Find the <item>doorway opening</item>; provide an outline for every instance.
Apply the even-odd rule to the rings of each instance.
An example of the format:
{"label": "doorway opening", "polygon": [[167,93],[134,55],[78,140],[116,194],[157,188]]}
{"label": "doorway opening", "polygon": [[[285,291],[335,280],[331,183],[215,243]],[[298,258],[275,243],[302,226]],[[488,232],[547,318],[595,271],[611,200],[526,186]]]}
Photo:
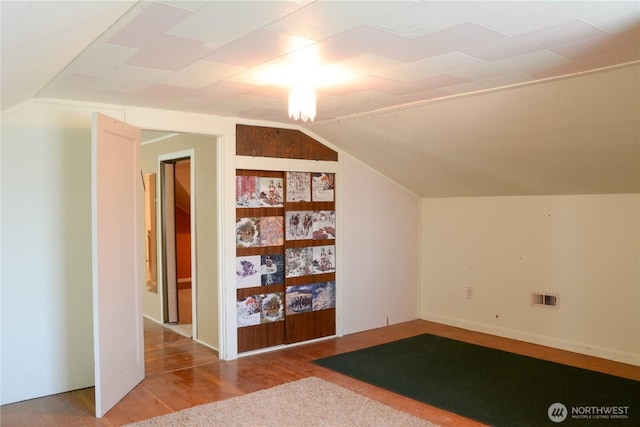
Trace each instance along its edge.
{"label": "doorway opening", "polygon": [[160,165],[161,193],[161,217],[162,277],[162,316],[164,324],[179,333],[190,338],[195,338],[195,317],[196,297],[193,266],[193,247],[192,243],[194,223],[193,216],[191,156],[161,160]]}
{"label": "doorway opening", "polygon": [[[218,138],[210,135],[148,130],[143,130],[142,159],[143,174],[156,173],[156,197],[152,207],[156,213],[156,227],[151,234],[155,235],[157,278],[157,287],[147,287],[143,293],[143,308],[145,317],[179,333],[188,325],[188,303],[191,299],[191,333],[182,333],[194,340],[217,350],[220,323],[219,306],[219,245],[218,182],[216,178],[218,171]],[[167,242],[166,236],[175,236],[169,242],[173,242],[172,256],[163,249],[163,232]],[[190,263],[175,258],[188,250],[175,251],[190,247]],[[190,230],[190,244],[184,244],[184,233]],[[163,217],[168,218],[168,214],[172,216],[172,220],[163,222]],[[181,217],[190,221],[181,221]],[[165,261],[172,261],[171,265]]]}

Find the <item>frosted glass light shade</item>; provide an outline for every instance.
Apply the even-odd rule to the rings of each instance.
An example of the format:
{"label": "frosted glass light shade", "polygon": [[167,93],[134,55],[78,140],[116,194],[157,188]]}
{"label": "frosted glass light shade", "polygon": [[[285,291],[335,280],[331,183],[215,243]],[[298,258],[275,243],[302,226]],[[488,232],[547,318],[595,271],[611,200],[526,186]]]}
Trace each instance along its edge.
{"label": "frosted glass light shade", "polygon": [[308,120],[313,121],[316,114],[316,96],[313,90],[310,86],[296,86],[291,89],[289,96],[288,110],[289,116],[295,120],[302,119],[304,123]]}

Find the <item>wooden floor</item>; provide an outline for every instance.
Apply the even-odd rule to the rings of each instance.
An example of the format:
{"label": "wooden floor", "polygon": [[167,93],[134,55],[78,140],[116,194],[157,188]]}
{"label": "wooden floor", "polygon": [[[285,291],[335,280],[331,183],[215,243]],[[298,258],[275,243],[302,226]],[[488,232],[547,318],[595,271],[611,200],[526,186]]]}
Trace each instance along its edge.
{"label": "wooden floor", "polygon": [[0,423],[3,427],[24,426],[117,426],[205,403],[221,400],[271,387],[310,376],[322,378],[393,407],[443,426],[480,426],[481,424],[415,401],[396,395],[315,365],[311,360],[425,333],[430,333],[460,340],[633,379],[640,380],[640,367],[633,366],[478,333],[418,320],[365,332],[241,358],[235,361],[220,361],[215,351],[177,334],[145,318],[145,343],[146,377],[137,387],[101,419],[94,418],[94,389],[90,388],[2,406]]}

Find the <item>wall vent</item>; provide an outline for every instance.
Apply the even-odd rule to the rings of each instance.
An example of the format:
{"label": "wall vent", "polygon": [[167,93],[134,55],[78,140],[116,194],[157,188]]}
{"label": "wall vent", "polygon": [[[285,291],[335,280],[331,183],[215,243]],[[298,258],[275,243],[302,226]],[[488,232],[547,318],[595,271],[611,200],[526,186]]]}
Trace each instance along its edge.
{"label": "wall vent", "polygon": [[557,294],[548,293],[532,292],[531,295],[531,304],[533,305],[540,306],[557,308],[559,301],[559,295]]}

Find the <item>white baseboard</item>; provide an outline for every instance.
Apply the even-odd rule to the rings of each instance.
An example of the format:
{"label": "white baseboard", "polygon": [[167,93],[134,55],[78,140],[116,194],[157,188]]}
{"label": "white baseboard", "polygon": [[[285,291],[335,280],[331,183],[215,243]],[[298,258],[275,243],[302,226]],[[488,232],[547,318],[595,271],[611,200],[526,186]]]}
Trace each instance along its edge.
{"label": "white baseboard", "polygon": [[551,337],[484,324],[451,317],[425,313],[421,313],[420,318],[425,320],[473,331],[526,342],[587,355],[633,365],[640,366],[640,354],[625,352],[613,349],[569,341]]}
{"label": "white baseboard", "polygon": [[206,342],[199,340],[201,339],[196,339],[194,338],[193,340],[198,343],[211,349],[219,353],[219,348],[216,347]]}
{"label": "white baseboard", "polygon": [[262,348],[254,350],[250,350],[245,352],[238,353],[238,358],[240,358],[259,354],[271,352],[278,350],[289,348],[302,345],[309,344],[326,340],[333,339],[339,337],[336,335],[330,335],[332,336],[327,336],[308,340],[287,344],[276,345],[276,346]]}

